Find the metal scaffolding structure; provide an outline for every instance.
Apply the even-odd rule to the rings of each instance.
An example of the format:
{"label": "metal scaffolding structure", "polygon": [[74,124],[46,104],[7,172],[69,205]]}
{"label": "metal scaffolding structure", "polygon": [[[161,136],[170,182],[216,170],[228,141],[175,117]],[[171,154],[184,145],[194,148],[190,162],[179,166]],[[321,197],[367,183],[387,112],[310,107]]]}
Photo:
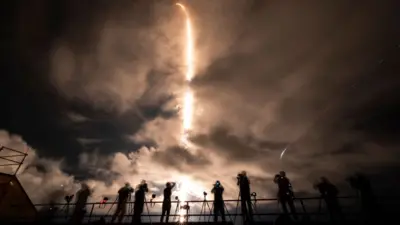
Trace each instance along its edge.
{"label": "metal scaffolding structure", "polygon": [[24,152],[20,151],[10,148],[4,146],[0,146],[0,167],[7,167],[12,168],[10,169],[15,171],[10,171],[11,175],[16,175],[21,167],[25,160],[28,155],[27,152]]}

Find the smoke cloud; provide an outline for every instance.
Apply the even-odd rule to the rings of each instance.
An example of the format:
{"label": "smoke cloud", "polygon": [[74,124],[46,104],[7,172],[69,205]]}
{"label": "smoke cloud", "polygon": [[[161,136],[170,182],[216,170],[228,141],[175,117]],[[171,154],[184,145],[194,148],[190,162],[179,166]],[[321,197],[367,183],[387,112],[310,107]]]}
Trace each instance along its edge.
{"label": "smoke cloud", "polygon": [[[98,201],[104,196],[114,196],[119,188],[127,181],[136,186],[144,178],[159,197],[167,181],[179,182],[190,180],[190,198],[202,198],[202,191],[209,191],[217,178],[226,188],[226,199],[237,198],[236,175],[239,171],[246,170],[259,197],[275,197],[272,179],[279,170],[286,170],[297,192],[310,193],[313,180],[322,175],[328,175],[335,182],[341,182],[347,174],[363,169],[398,163],[394,150],[396,146],[383,147],[377,140],[365,138],[368,131],[355,129],[355,118],[346,118],[348,109],[362,110],[366,99],[363,90],[374,88],[360,84],[364,72],[380,66],[375,56],[379,54],[380,34],[391,32],[389,26],[381,26],[391,19],[385,16],[391,10],[390,6],[371,1],[362,7],[350,7],[347,1],[336,3],[317,2],[313,5],[295,2],[244,1],[187,1],[193,19],[196,39],[195,53],[196,73],[192,85],[195,98],[194,105],[195,111],[193,128],[190,134],[191,147],[186,149],[179,146],[181,126],[180,112],[184,82],[184,22],[178,9],[166,1],[162,3],[126,2],[110,3],[102,8],[102,13],[94,12],[91,21],[80,24],[71,22],[60,39],[53,43],[50,80],[67,101],[78,101],[99,111],[105,110],[125,120],[140,121],[138,130],[130,134],[121,134],[122,138],[141,146],[136,149],[118,150],[108,156],[84,151],[79,156],[79,169],[86,172],[84,180],[94,191],[92,201]],[[64,193],[74,193],[79,187],[78,177],[63,172],[64,162],[38,156],[36,151],[30,149],[29,156],[18,176],[34,202],[45,202],[53,198],[61,198]],[[0,138],[2,145],[23,150],[27,145],[21,138],[2,131]],[[66,112],[74,122],[95,123],[85,117]],[[102,140],[80,138],[82,144],[96,144]],[[73,35],[82,30],[87,40],[79,41]],[[282,160],[278,160],[284,148],[288,148]],[[352,88],[354,82],[362,87]]]}

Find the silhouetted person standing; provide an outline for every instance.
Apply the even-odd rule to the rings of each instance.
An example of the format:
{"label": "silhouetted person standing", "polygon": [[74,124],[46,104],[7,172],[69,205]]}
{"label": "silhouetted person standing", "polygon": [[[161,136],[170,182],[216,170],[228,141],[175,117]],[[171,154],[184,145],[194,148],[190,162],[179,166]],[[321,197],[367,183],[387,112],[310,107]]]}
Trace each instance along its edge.
{"label": "silhouetted person standing", "polygon": [[143,179],[141,183],[138,187],[135,193],[135,194],[134,213],[132,222],[135,224],[141,224],[141,215],[143,212],[145,199],[145,195],[148,191],[148,187],[146,181],[144,180]]}
{"label": "silhouetted person standing", "polygon": [[363,211],[366,216],[366,219],[370,221],[371,223],[371,220],[375,220],[378,219],[373,216],[377,214],[378,214],[378,209],[375,197],[372,190],[370,183],[367,177],[366,177],[362,174],[357,174],[347,179],[352,187],[353,188],[357,190],[360,196],[362,208]]}
{"label": "silhouetted person standing", "polygon": [[280,171],[280,173],[276,175],[275,176],[274,181],[278,186],[278,192],[277,196],[280,203],[282,207],[283,212],[287,214],[289,213],[287,207],[288,204],[294,219],[297,219],[296,210],[295,208],[293,198],[294,200],[294,195],[290,181],[286,176],[286,174],[284,171]]}
{"label": "silhouetted person standing", "polygon": [[118,195],[117,206],[116,210],[112,218],[111,223],[112,221],[113,223],[118,216],[118,222],[121,223],[126,212],[126,205],[128,201],[131,194],[134,190],[133,189],[130,185],[129,183],[126,183],[124,187],[123,187],[118,191]]}
{"label": "silhouetted person standing", "polygon": [[75,206],[74,212],[72,218],[71,217],[71,222],[74,224],[80,224],[82,221],[86,212],[86,206],[88,198],[91,194],[91,192],[88,186],[84,183],[81,184],[81,188],[76,194],[77,200]]}
{"label": "silhouetted person standing", "polygon": [[315,188],[318,189],[321,194],[321,196],[324,200],[326,204],[328,210],[332,221],[343,220],[341,209],[337,196],[339,192],[335,185],[334,185],[325,177],[321,177],[321,179],[319,183],[315,185]]}
{"label": "silhouetted person standing", "polygon": [[237,185],[239,186],[240,192],[241,206],[243,217],[244,222],[248,222],[252,223],[253,221],[253,216],[251,200],[250,183],[246,173],[246,171],[243,171],[237,175]]}
{"label": "silhouetted person standing", "polygon": [[168,224],[169,218],[171,207],[171,198],[172,190],[175,186],[176,185],[173,181],[172,183],[168,182],[167,184],[166,182],[166,187],[164,190],[164,197],[162,205],[162,213],[160,221],[162,224],[164,216],[166,215],[166,221]]}
{"label": "silhouetted person standing", "polygon": [[224,204],[223,195],[224,189],[220,182],[218,180],[214,185],[214,186],[210,192],[214,194],[214,222],[217,222],[218,220],[218,214],[220,214],[223,222],[225,223],[226,222],[225,217],[224,208]]}

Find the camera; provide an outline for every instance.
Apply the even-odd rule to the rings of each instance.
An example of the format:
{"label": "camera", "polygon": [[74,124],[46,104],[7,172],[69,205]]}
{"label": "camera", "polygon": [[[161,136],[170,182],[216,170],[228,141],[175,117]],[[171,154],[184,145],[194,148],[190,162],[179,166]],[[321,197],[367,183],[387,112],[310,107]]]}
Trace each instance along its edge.
{"label": "camera", "polygon": [[241,181],[242,183],[243,174],[239,173],[237,176],[237,185],[240,185]]}
{"label": "camera", "polygon": [[279,179],[283,178],[282,177],[280,174],[276,174],[274,177],[274,182],[277,183]]}
{"label": "camera", "polygon": [[64,198],[67,203],[70,203],[72,200],[74,196],[75,195],[70,195],[68,196],[68,195],[64,197]]}
{"label": "camera", "polygon": [[190,208],[190,206],[188,205],[187,205],[180,206],[180,209],[183,209],[188,211]]}
{"label": "camera", "polygon": [[205,197],[207,194],[207,192],[204,191],[203,194]]}

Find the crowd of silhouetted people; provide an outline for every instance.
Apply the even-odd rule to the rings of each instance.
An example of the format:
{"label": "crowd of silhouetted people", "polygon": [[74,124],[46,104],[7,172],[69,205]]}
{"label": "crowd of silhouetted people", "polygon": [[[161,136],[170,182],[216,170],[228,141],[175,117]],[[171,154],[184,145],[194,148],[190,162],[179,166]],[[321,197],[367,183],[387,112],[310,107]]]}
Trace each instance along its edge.
{"label": "crowd of silhouetted people", "polygon": [[[112,216],[111,222],[122,222],[129,207],[133,214],[131,221],[134,224],[142,224],[141,220],[142,214],[146,205],[146,194],[149,190],[146,181],[143,180],[135,189],[127,182],[124,187],[119,189],[117,198],[109,210],[109,213],[113,207],[115,211]],[[292,185],[285,172],[282,171],[275,175],[273,181],[278,186],[277,199],[282,211],[282,215],[275,222],[286,223],[299,220],[294,203],[295,197]],[[340,223],[345,221],[337,196],[339,192],[336,186],[329,181],[326,177],[321,177],[319,181],[314,184],[314,188],[319,191],[328,211],[330,220],[335,223]],[[351,186],[358,191],[361,202],[362,210],[369,220],[369,215],[373,215],[376,209],[376,202],[368,179],[360,173],[346,179]],[[248,224],[253,224],[254,203],[252,203],[251,197],[255,197],[255,193],[250,191],[250,182],[245,170],[237,175],[237,184],[239,188],[239,198],[241,205],[243,223]],[[78,224],[82,222],[86,212],[87,201],[92,192],[86,184],[82,184],[81,188],[76,194],[76,199],[75,206],[70,221],[73,224]],[[226,222],[225,210],[226,208],[223,196],[224,188],[220,181],[216,181],[211,190],[214,196],[213,207],[214,222],[218,222],[218,216],[221,217],[222,222]],[[177,184],[173,182],[167,182],[163,194],[163,198],[160,221],[168,223],[171,209],[171,200],[172,190]],[[70,196],[66,196],[65,199],[69,205],[74,195]],[[104,217],[96,223],[105,223]],[[134,203],[130,203],[131,199],[134,195]],[[204,197],[206,196],[206,192],[204,192]]]}

